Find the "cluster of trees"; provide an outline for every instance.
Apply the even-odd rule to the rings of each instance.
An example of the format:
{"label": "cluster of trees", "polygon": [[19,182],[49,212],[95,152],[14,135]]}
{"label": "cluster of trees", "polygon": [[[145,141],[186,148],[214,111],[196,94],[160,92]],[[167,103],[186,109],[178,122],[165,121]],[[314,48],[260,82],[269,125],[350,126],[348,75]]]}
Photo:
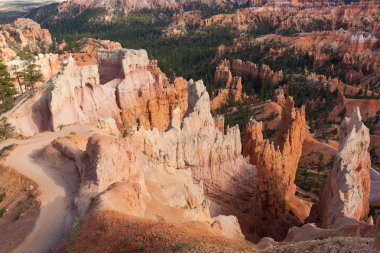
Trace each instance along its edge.
{"label": "cluster of trees", "polygon": [[154,59],[158,59],[159,67],[171,78],[181,76],[187,79],[194,78],[203,80],[210,91],[214,89],[214,73],[216,65],[213,60],[215,56],[215,50],[220,44],[231,45],[234,38],[238,35],[236,31],[230,27],[224,26],[214,26],[201,29],[189,29],[186,35],[174,38],[165,38],[161,36],[162,30],[170,24],[173,10],[159,11],[142,11],[131,13],[127,16],[122,15],[116,16],[110,21],[106,22],[100,22],[104,11],[95,9],[91,9],[80,14],[75,17],[69,17],[61,19],[60,22],[54,23],[47,26],[54,36],[60,41],[65,40],[74,50],[77,46],[76,41],[85,37],[91,37],[101,39],[107,39],[120,42],[124,48],[142,49],[147,49],[150,58]]}
{"label": "cluster of trees", "polygon": [[318,19],[313,18],[310,22],[306,23],[304,23],[300,22],[299,24],[303,32],[324,31],[329,31],[333,30],[333,25],[331,21],[330,20]]}
{"label": "cluster of trees", "polygon": [[6,108],[11,108],[13,105],[14,101],[14,97],[17,93],[16,89],[15,89],[13,84],[14,80],[11,76],[2,58],[0,58],[0,96],[2,101],[1,108],[1,109]]}
{"label": "cluster of trees", "polygon": [[0,58],[0,97],[1,99],[0,110],[5,111],[10,109],[13,107],[16,97],[18,93],[15,88],[15,83],[19,84],[19,89],[22,94],[26,92],[33,93],[36,91],[36,83],[43,80],[43,76],[40,70],[35,61],[34,55],[28,50],[25,50],[20,53],[20,58],[22,61],[22,66],[14,66],[12,70],[13,70],[14,77],[12,77],[4,60]]}
{"label": "cluster of trees", "polygon": [[22,66],[14,66],[14,72],[15,78],[19,86],[20,90],[22,94],[26,92],[33,93],[36,91],[36,83],[43,81],[43,75],[38,65],[36,64],[35,57],[29,50],[25,49],[20,52],[19,56],[22,61]]}
{"label": "cluster of trees", "polygon": [[364,123],[365,123],[365,124],[369,129],[370,130],[370,134],[374,134],[377,126],[380,122],[380,111],[377,111],[375,116],[371,117],[367,117],[367,118]]}
{"label": "cluster of trees", "polygon": [[267,34],[275,33],[279,27],[278,28],[278,24],[274,24],[274,22],[268,18],[263,17],[259,21],[258,25],[250,26],[247,31],[248,34],[252,36],[259,36]]}
{"label": "cluster of trees", "polygon": [[0,141],[2,141],[6,139],[14,137],[15,133],[15,127],[10,124],[7,120],[8,119],[4,117],[0,119]]}

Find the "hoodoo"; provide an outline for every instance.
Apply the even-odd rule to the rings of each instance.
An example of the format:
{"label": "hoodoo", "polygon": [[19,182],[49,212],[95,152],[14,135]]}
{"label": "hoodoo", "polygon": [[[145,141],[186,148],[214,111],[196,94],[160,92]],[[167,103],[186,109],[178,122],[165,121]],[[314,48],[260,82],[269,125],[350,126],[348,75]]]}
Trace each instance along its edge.
{"label": "hoodoo", "polygon": [[370,139],[369,129],[363,124],[359,108],[356,108],[350,116],[344,118],[340,127],[339,148],[334,160],[333,168],[326,181],[326,183],[321,193],[319,204],[315,211],[319,213],[320,225],[325,228],[339,228],[345,225],[358,223],[358,221],[367,221],[369,213],[370,177],[371,160],[368,150]]}
{"label": "hoodoo", "polygon": [[298,109],[294,107],[293,99],[290,96],[286,101],[284,108],[283,115],[276,135],[273,142],[263,138],[263,123],[251,120],[247,126],[246,139],[243,149],[243,155],[250,156],[250,163],[256,166],[258,173],[257,182],[257,186],[253,200],[253,207],[251,211],[257,233],[262,236],[270,236],[276,239],[281,239],[285,237],[288,230],[291,226],[301,225],[308,216],[311,204],[295,196],[296,190],[296,186],[294,182],[298,164],[301,154],[306,127],[305,112],[304,108]]}

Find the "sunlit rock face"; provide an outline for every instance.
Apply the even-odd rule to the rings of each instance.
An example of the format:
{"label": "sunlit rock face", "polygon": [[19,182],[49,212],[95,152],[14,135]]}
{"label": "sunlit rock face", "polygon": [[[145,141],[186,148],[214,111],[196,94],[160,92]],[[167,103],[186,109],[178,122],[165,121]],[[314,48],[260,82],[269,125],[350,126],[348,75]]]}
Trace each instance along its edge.
{"label": "sunlit rock face", "polygon": [[276,239],[283,239],[290,227],[301,225],[308,216],[310,210],[311,204],[295,196],[296,186],[294,182],[297,168],[301,153],[306,129],[305,108],[298,109],[294,107],[293,99],[290,96],[285,103],[282,118],[276,135],[273,142],[263,138],[263,127],[262,122],[257,122],[252,119],[247,127],[246,137],[246,141],[243,148],[243,154],[250,157],[250,163],[256,166],[258,171],[257,186],[253,201],[253,207],[250,211],[256,233],[261,236],[270,236]]}
{"label": "sunlit rock face", "polygon": [[0,25],[0,57],[3,58],[6,62],[16,57],[15,47],[28,48],[33,52],[40,53],[44,53],[48,51],[50,46],[53,42],[50,32],[46,29],[42,29],[40,25],[34,21],[30,19],[22,18],[18,18],[13,23],[2,25]]}
{"label": "sunlit rock face", "polygon": [[319,220],[323,228],[340,228],[348,224],[355,224],[359,221],[367,221],[369,211],[370,179],[370,174],[371,162],[368,150],[370,139],[369,129],[363,124],[359,108],[356,108],[350,116],[345,118],[342,123],[340,129],[340,137],[338,153],[336,154],[333,168],[327,179],[326,183],[321,193],[320,202],[315,211],[319,214]]}
{"label": "sunlit rock face", "polygon": [[78,123],[84,123],[97,124],[99,120],[113,118],[120,129],[125,129],[134,124],[147,128],[157,128],[162,132],[169,127],[172,113],[177,106],[181,109],[180,118],[182,119],[187,109],[187,81],[181,78],[175,79],[173,84],[169,83],[165,74],[160,71],[156,61],[150,61],[145,50],[134,50],[118,49],[111,51],[100,51],[97,58],[98,64],[78,66],[73,58],[69,58],[63,71],[53,78],[46,89],[40,91],[30,100],[18,108],[9,116],[9,120],[19,132],[28,136],[45,130],[57,130],[63,126]]}
{"label": "sunlit rock face", "polygon": [[218,216],[211,219],[209,211],[209,202],[206,198],[206,194],[214,196],[225,202],[234,201],[234,198],[249,197],[254,190],[256,173],[255,167],[242,157],[239,131],[237,127],[228,130],[226,135],[219,131],[210,112],[210,102],[208,94],[202,81],[195,82],[189,81],[187,85],[189,97],[186,115],[182,120],[179,106],[174,110],[168,130],[161,132],[156,128],[150,129],[135,125],[129,128],[124,137],[96,134],[89,138],[86,145],[80,145],[69,137],[59,138],[46,147],[42,153],[44,159],[53,159],[58,154],[74,161],[79,175],[79,191],[75,202],[80,215],[84,217],[95,213],[111,210],[127,215],[156,220],[158,216],[164,222],[177,223],[193,221],[203,222],[216,232],[230,239],[241,240],[245,239],[235,216]]}

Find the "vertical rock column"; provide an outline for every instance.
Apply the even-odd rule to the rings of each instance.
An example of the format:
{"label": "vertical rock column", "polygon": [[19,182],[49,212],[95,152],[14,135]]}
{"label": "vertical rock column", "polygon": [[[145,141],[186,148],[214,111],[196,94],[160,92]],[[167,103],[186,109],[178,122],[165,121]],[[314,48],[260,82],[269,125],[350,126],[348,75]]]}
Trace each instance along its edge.
{"label": "vertical rock column", "polygon": [[370,139],[369,129],[363,124],[359,108],[356,108],[353,112],[350,117],[346,117],[341,124],[340,131],[340,143],[338,152],[335,157],[333,168],[327,179],[326,183],[321,193],[319,206],[316,208],[322,228],[338,228],[348,224],[356,223],[360,220],[366,221],[368,216],[369,210],[370,178],[370,174],[371,162],[368,150]]}
{"label": "vertical rock column", "polygon": [[293,99],[290,96],[285,102],[283,115],[276,135],[273,142],[263,138],[262,130],[263,126],[262,122],[258,122],[251,120],[247,128],[246,142],[243,148],[243,155],[250,156],[250,163],[256,166],[258,171],[257,186],[257,190],[254,199],[255,203],[251,211],[255,225],[254,229],[259,236],[269,236],[274,237],[277,241],[283,239],[290,227],[296,225],[301,225],[309,214],[310,208],[310,203],[302,200],[295,196],[296,186],[294,182],[298,164],[301,155],[306,127],[305,112],[304,108],[299,109],[295,108]]}

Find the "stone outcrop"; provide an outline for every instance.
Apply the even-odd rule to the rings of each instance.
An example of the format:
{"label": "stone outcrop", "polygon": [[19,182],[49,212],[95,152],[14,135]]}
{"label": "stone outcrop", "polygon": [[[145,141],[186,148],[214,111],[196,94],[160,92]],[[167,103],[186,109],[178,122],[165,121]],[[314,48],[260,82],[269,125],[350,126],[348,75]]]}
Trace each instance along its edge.
{"label": "stone outcrop", "polygon": [[157,66],[157,62],[149,60],[145,50],[131,50],[121,49],[112,51],[99,51],[98,56],[99,65],[92,65],[78,66],[70,56],[67,65],[63,71],[52,79],[45,89],[37,93],[33,98],[22,105],[9,115],[9,121],[15,126],[17,131],[27,136],[46,130],[56,130],[63,126],[78,123],[98,124],[99,119],[113,118],[120,129],[126,129],[131,125],[136,124],[141,127],[152,128],[157,128],[162,132],[169,127],[172,111],[178,106],[181,110],[181,120],[187,109],[187,82],[181,78],[177,78],[172,85]]}
{"label": "stone outcrop", "polygon": [[243,81],[260,83],[265,81],[265,79],[270,79],[273,85],[276,85],[283,80],[283,76],[282,71],[275,72],[267,65],[258,65],[248,61],[246,62],[238,59],[234,59],[231,64],[228,60],[222,60],[215,72],[215,82],[219,88],[229,87],[234,77],[238,76],[245,80]]}
{"label": "stone outcrop", "polygon": [[286,103],[285,90],[288,87],[280,87],[274,91],[274,102],[275,102],[282,107],[284,107]]}
{"label": "stone outcrop", "polygon": [[171,37],[176,37],[181,36],[187,33],[187,32],[186,28],[187,24],[191,24],[195,25],[200,23],[202,18],[201,15],[201,11],[197,11],[199,10],[185,12],[181,9],[178,13],[173,14],[171,24],[162,31],[164,37],[170,38]]}
{"label": "stone outcrop", "polygon": [[[60,63],[59,56],[56,54],[38,54],[35,58],[35,63],[41,72],[43,76],[43,82],[47,82],[48,81],[60,71]],[[23,67],[26,63],[17,57],[12,60],[11,60],[6,63],[11,74],[11,75],[15,77],[15,72],[18,71],[22,71]],[[20,86],[16,77],[15,79],[15,85],[18,90]],[[41,85],[43,83],[37,83],[37,86]]]}
{"label": "stone outcrop", "polygon": [[296,186],[294,183],[298,163],[301,155],[303,142],[306,128],[305,113],[305,108],[298,109],[294,107],[293,99],[290,96],[286,101],[278,131],[273,142],[263,138],[263,123],[251,120],[247,128],[246,139],[243,149],[243,155],[250,156],[250,163],[256,166],[258,171],[257,184],[255,195],[253,199],[254,205],[250,212],[255,224],[256,233],[261,236],[270,236],[276,239],[283,239],[286,235],[288,229],[294,225],[301,225],[308,216],[311,205],[295,196]]}
{"label": "stone outcrop", "polygon": [[99,118],[103,118],[112,117],[117,118],[120,112],[116,102],[115,88],[100,85],[98,70],[96,65],[77,67],[71,57],[63,73],[55,77],[52,81],[54,86],[49,92],[49,98],[48,111],[50,114],[50,122],[45,128],[55,130],[59,129],[60,127],[77,123],[86,123],[95,124]]}
{"label": "stone outcrop", "polygon": [[173,122],[179,122],[180,117],[179,108],[173,116],[171,129],[162,134],[157,131],[142,130],[138,131],[136,136],[140,135],[138,146],[144,147],[143,151],[148,157],[155,158],[160,166],[164,166],[166,170],[181,169],[191,169],[194,179],[203,182],[205,186],[205,191],[207,195],[212,196],[226,202],[236,202],[238,207],[244,209],[244,199],[249,199],[254,190],[256,173],[254,166],[250,165],[246,159],[241,155],[241,148],[240,133],[237,126],[227,129],[225,134],[219,131],[210,112],[210,99],[205,87],[201,81],[197,82],[190,81],[188,85],[189,97],[187,116],[182,120],[182,125]]}
{"label": "stone outcrop", "polygon": [[217,88],[214,92],[212,98],[212,103],[211,107],[213,111],[224,104],[227,104],[231,96],[236,101],[240,101],[243,99],[249,97],[243,91],[243,80],[246,85],[252,85],[248,89],[252,90],[254,89],[253,85],[262,85],[264,82],[269,84],[269,81],[274,86],[280,83],[283,79],[282,71],[274,72],[266,65],[257,65],[251,62],[244,62],[240,60],[233,60],[232,64],[227,60],[222,60],[215,70],[214,80]]}
{"label": "stone outcrop", "polygon": [[46,52],[49,48],[52,43],[52,38],[50,32],[46,29],[42,29],[40,25],[32,20],[31,19],[19,18],[10,24],[0,25],[0,57],[1,57],[8,61],[14,58],[15,56],[14,50],[19,49],[26,47],[33,51],[37,53]]}
{"label": "stone outcrop", "polygon": [[116,85],[116,94],[119,106],[122,112],[121,116],[124,126],[137,123],[140,126],[151,128],[155,127],[162,131],[168,129],[172,111],[178,106],[181,110],[181,119],[187,108],[187,81],[181,78],[175,78],[174,84],[170,84],[165,74],[163,74],[157,66],[157,61],[149,61],[146,51],[144,50],[135,51],[131,50],[117,50],[112,52],[102,51],[98,52],[99,70],[101,83],[105,83],[106,81],[110,81],[109,85]]}
{"label": "stone outcrop", "polygon": [[116,14],[122,12],[126,14],[135,11],[147,10],[178,9],[185,7],[192,4],[197,4],[209,6],[227,7],[228,6],[232,7],[234,3],[234,0],[169,0],[171,1],[163,0],[145,0],[139,1],[121,0],[123,1],[115,0],[102,1],[94,0],[70,0],[57,5],[57,12],[53,13],[59,17],[54,18],[58,19],[64,14],[70,11],[70,9],[78,9],[82,11],[89,9],[96,8],[105,9],[108,15]]}
{"label": "stone outcrop", "polygon": [[[14,73],[17,71],[21,71],[25,64],[18,56],[18,52],[25,48],[29,49],[35,56],[35,62],[37,66],[41,71],[43,75],[43,81],[45,82],[51,79],[55,75],[57,74],[60,68],[60,62],[57,54],[47,54],[53,42],[51,35],[48,30],[42,29],[40,25],[31,19],[20,18],[9,24],[0,25],[0,58],[4,59],[10,73],[15,77]],[[21,93],[22,91],[17,79],[15,79],[15,88]],[[37,83],[38,87],[41,83]]]}
{"label": "stone outcrop", "polygon": [[84,38],[78,41],[78,42],[81,46],[78,52],[90,54],[95,54],[96,56],[96,52],[101,49],[107,51],[111,51],[122,48],[121,44],[119,42],[115,42],[108,40],[102,40],[91,38]]}
{"label": "stone outcrop", "polygon": [[[80,215],[84,215],[90,206],[90,210],[119,209],[129,215],[141,215],[145,218],[156,219],[155,214],[151,213],[153,209],[146,208],[156,196],[147,189],[146,182],[151,181],[159,185],[160,192],[165,198],[165,202],[160,204],[171,208],[181,208],[181,219],[193,221],[204,221],[211,222],[208,207],[208,202],[205,198],[204,193],[211,197],[229,205],[242,212],[252,205],[249,201],[255,190],[256,170],[241,154],[240,132],[237,126],[227,129],[225,133],[219,130],[223,121],[213,118],[210,112],[210,98],[203,83],[190,81],[186,86],[188,95],[186,112],[182,113],[179,106],[172,112],[168,130],[164,132],[146,127],[140,122],[135,122],[128,125],[123,138],[95,135],[90,138],[85,148],[80,148],[66,139],[60,139],[52,143],[52,148],[75,162],[80,176],[80,186],[76,204]],[[70,120],[74,123],[78,119],[95,123],[101,116],[85,110],[85,108],[97,108],[96,113],[112,114],[112,98],[101,109],[94,100],[89,106],[81,100],[82,107],[75,104],[77,99],[87,97],[98,98],[90,92],[105,93],[104,89],[111,89],[113,81],[100,86],[96,71],[96,65],[77,68],[71,61],[61,77],[62,81],[80,75],[83,82],[75,84],[72,79],[73,90],[59,92],[56,87],[49,93],[45,93],[45,102],[53,113],[51,123],[64,122],[68,125]],[[220,218],[219,230],[229,237],[241,238],[241,232],[235,220]],[[145,70],[134,63],[133,68],[126,76]],[[75,100],[59,100],[54,97],[60,94],[65,94]],[[125,206],[121,203],[131,203],[124,199],[131,198],[132,206]],[[72,75],[65,75],[65,71],[79,71]],[[61,118],[60,110],[71,117]],[[72,89],[68,83],[60,89]],[[87,95],[77,95],[84,88]],[[91,199],[96,197],[96,201],[91,205]],[[126,184],[118,184],[118,182],[130,182]],[[131,69],[130,63],[125,69]],[[74,107],[79,114],[74,114]]]}
{"label": "stone outcrop", "polygon": [[148,194],[147,193],[145,188],[144,190],[145,184],[143,180],[136,180],[137,177],[133,178],[128,178],[128,181],[115,183],[109,186],[107,190],[98,195],[92,203],[91,202],[90,210],[95,210],[98,212],[105,210],[112,210],[116,211],[120,213],[132,215],[136,217],[145,217],[146,208],[146,204],[144,201],[144,194]]}
{"label": "stone outcrop", "polygon": [[[91,65],[98,65],[97,56],[97,51],[102,50],[111,51],[123,48],[120,43],[107,40],[102,40],[90,38],[84,38],[76,42],[80,45],[78,52],[73,53],[72,56],[75,60],[78,66]],[[59,49],[64,52],[67,48],[67,43],[64,42],[59,45]],[[66,58],[70,55],[65,54],[61,56]]]}
{"label": "stone outcrop", "polygon": [[245,62],[239,59],[237,59],[232,61],[231,70],[234,76],[240,76],[245,80],[251,82],[262,83],[268,80],[271,80],[272,85],[276,85],[283,80],[283,74],[281,70],[276,72],[271,70],[269,66],[264,64],[260,65],[255,64],[249,61]]}
{"label": "stone outcrop", "polygon": [[362,122],[359,108],[356,108],[352,114],[344,119],[341,125],[339,147],[338,152],[335,157],[333,168],[327,179],[326,183],[321,193],[319,204],[315,210],[319,215],[319,220],[323,228],[339,228],[345,225],[353,223],[358,223],[358,221],[367,221],[369,210],[370,178],[370,172],[371,162],[368,150],[370,139],[369,130]]}
{"label": "stone outcrop", "polygon": [[214,78],[217,89],[213,92],[211,106],[211,110],[215,110],[224,104],[227,104],[231,96],[235,101],[240,101],[247,96],[243,92],[242,80],[239,76],[234,77],[230,69],[230,62],[227,60],[222,60],[218,67],[216,69]]}
{"label": "stone outcrop", "polygon": [[212,227],[217,230],[221,231],[222,234],[227,238],[235,240],[244,240],[244,236],[241,231],[240,226],[236,217],[234,216],[228,216],[220,215],[212,219]]}
{"label": "stone outcrop", "polygon": [[[255,187],[255,167],[242,157],[239,129],[235,127],[227,130],[225,136],[216,126],[210,112],[210,99],[202,80],[198,82],[188,81],[188,109],[185,117],[182,121],[179,106],[173,111],[169,130],[164,132],[132,126],[123,138],[106,135],[94,135],[88,139],[86,148],[67,137],[57,139],[47,147],[42,154],[49,159],[58,155],[49,155],[57,152],[75,162],[78,171],[80,184],[78,196],[76,202],[80,216],[112,210],[123,214],[146,219],[173,222],[173,214],[176,218],[175,223],[194,221],[205,222],[212,229],[230,239],[244,240],[237,218],[232,216],[217,216],[212,221],[209,212],[209,201],[205,198],[205,193],[228,203],[242,203],[250,198]],[[235,199],[240,198],[241,202]]]}
{"label": "stone outcrop", "polygon": [[[231,25],[241,30],[246,30],[253,27],[260,27],[262,20],[266,19],[275,27],[282,29],[287,29],[292,28],[296,31],[301,32],[306,27],[316,22],[323,24],[331,25],[331,29],[337,29],[344,26],[346,30],[364,30],[368,32],[377,31],[377,24],[376,19],[380,14],[378,1],[361,1],[360,4],[350,5],[339,4],[334,6],[330,6],[328,11],[320,6],[307,6],[313,8],[293,8],[285,3],[294,1],[262,1],[269,4],[259,8],[247,8],[241,9],[231,14],[220,14],[201,20],[201,26],[210,26],[216,24],[227,25]],[[301,1],[304,2],[311,2],[309,1]],[[276,2],[279,4],[277,7]]]}

